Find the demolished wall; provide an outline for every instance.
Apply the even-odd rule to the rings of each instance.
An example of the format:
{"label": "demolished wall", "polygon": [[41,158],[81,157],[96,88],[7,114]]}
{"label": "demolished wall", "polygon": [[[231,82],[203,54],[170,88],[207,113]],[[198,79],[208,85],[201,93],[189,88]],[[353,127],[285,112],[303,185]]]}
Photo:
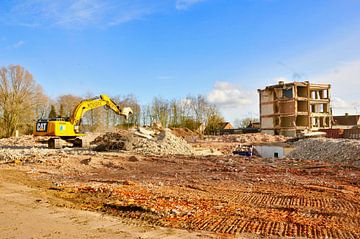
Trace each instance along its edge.
{"label": "demolished wall", "polygon": [[305,131],[316,131],[320,129],[326,129],[331,127],[330,94],[330,84],[314,84],[307,81],[303,82],[296,82],[286,83],[281,81],[276,85],[268,86],[264,89],[258,89],[260,102],[259,106],[260,110],[260,116],[261,128],[264,132],[275,135],[280,134],[286,136],[293,137]]}

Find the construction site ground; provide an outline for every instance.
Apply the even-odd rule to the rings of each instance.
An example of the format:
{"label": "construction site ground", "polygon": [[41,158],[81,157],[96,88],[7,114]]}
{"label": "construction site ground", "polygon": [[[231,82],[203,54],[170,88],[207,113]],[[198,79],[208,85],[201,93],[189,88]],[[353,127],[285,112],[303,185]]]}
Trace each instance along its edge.
{"label": "construction site ground", "polygon": [[[360,168],[343,162],[297,159],[265,159],[258,157],[245,157],[228,155],[190,156],[147,156],[126,152],[96,152],[86,149],[51,150],[44,148],[36,148],[40,152],[46,152],[37,156],[33,154],[0,163],[0,238],[213,238],[360,238]],[[20,150],[27,150],[30,146],[17,146],[12,148],[14,153]]]}

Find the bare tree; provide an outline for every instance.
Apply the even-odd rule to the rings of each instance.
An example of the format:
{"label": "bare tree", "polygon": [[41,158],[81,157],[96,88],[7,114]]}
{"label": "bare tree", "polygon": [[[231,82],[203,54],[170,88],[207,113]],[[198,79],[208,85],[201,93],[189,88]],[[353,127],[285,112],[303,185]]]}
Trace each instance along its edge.
{"label": "bare tree", "polygon": [[[83,118],[82,123],[86,130],[95,131],[101,124],[101,114],[102,116],[101,108],[97,108],[87,111],[83,116]],[[87,92],[84,98],[86,99],[90,99],[95,97],[95,95],[93,93],[89,92]]]}
{"label": "bare tree", "polygon": [[152,108],[150,104],[146,104],[148,105],[143,105],[141,108],[142,121],[142,125],[150,125],[152,124],[154,120],[151,112],[151,108]]}
{"label": "bare tree", "polygon": [[54,104],[53,106],[52,104],[50,107],[50,110],[48,118],[55,118],[57,115],[55,108]]}
{"label": "bare tree", "polygon": [[59,109],[59,117],[64,117],[65,116],[64,109],[63,103],[62,105],[60,102]]}
{"label": "bare tree", "polygon": [[61,111],[60,109],[61,105],[63,108],[63,112],[61,113],[65,114],[60,116],[64,117],[69,117],[72,115],[73,111],[78,103],[80,103],[82,99],[81,97],[69,94],[65,95],[61,95],[60,97],[58,97],[59,112]]}
{"label": "bare tree", "polygon": [[[32,98],[32,103],[34,110],[34,117],[35,119],[44,118],[49,114],[49,110],[50,100],[48,96],[44,93],[42,88],[41,86],[37,84],[35,88],[35,93]],[[30,118],[31,120],[34,118]]]}
{"label": "bare tree", "polygon": [[155,121],[160,121],[163,127],[167,127],[168,126],[169,112],[169,102],[159,97],[154,97],[152,104],[152,110],[151,108],[152,114],[152,116]]}
{"label": "bare tree", "polygon": [[207,111],[209,107],[209,104],[206,99],[203,95],[199,95],[195,97],[193,96],[188,96],[187,99],[188,100],[194,116],[194,118],[197,122],[204,123],[206,122],[206,117]]}
{"label": "bare tree", "polygon": [[178,99],[166,100],[159,97],[154,97],[152,103],[144,108],[144,110],[142,113],[142,120],[143,124],[150,123],[154,121],[160,121],[164,127],[184,127],[188,128],[192,130],[197,130],[200,125],[205,125],[209,120],[210,115],[213,119],[215,115],[219,116],[217,119],[221,118],[221,116],[214,105],[209,104],[205,97],[201,95],[195,96],[189,96],[184,99]]}
{"label": "bare tree", "polygon": [[117,116],[118,120],[120,120],[121,124],[138,125],[140,125],[141,115],[141,108],[136,97],[134,95],[130,94],[123,97],[123,98],[120,102],[119,106],[122,107],[131,107],[133,111],[133,115],[125,122],[125,119],[122,117]]}
{"label": "bare tree", "polygon": [[236,123],[236,126],[234,126],[240,128],[244,128],[248,126],[249,126],[250,123],[257,122],[258,120],[259,119],[248,117],[244,118],[240,120],[239,119]]}
{"label": "bare tree", "polygon": [[6,137],[12,136],[20,123],[30,123],[37,117],[44,114],[44,109],[41,108],[47,103],[47,98],[43,93],[41,88],[33,79],[32,75],[20,65],[10,65],[10,66],[0,68],[0,105],[1,127],[2,135]]}
{"label": "bare tree", "polygon": [[213,106],[210,105],[207,110],[207,119],[205,131],[206,134],[215,134],[219,131],[221,130],[222,125],[224,121],[224,119],[220,114],[216,108],[217,107]]}
{"label": "bare tree", "polygon": [[241,120],[239,118],[235,118],[233,121],[233,124],[234,128],[240,128],[241,126]]}
{"label": "bare tree", "polygon": [[169,125],[171,127],[178,127],[180,125],[181,119],[181,108],[179,101],[175,99],[174,99],[170,101],[170,105],[169,106],[170,110]]}

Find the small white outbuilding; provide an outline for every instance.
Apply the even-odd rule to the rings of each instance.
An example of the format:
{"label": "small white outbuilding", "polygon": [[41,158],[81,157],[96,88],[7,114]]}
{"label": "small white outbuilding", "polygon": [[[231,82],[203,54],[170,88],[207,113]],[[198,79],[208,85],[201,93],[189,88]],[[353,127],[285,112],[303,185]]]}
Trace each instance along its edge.
{"label": "small white outbuilding", "polygon": [[266,143],[254,144],[254,147],[258,155],[264,158],[283,158],[287,156],[291,151],[295,149],[294,147],[286,143],[277,142],[275,143]]}

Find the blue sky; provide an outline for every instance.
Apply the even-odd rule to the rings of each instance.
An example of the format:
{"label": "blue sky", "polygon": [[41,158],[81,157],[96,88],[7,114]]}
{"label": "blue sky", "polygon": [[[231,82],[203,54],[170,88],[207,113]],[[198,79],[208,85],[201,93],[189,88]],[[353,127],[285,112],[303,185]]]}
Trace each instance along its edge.
{"label": "blue sky", "polygon": [[135,94],[143,105],[156,96],[167,98],[180,98],[190,94],[205,94],[211,103],[215,103],[228,120],[258,114],[257,90],[280,79],[329,83],[333,85],[332,98],[335,113],[360,113],[360,97],[358,91],[360,84],[360,1],[355,0],[191,0],[24,0],[5,0],[0,2],[0,65],[21,64],[33,74],[36,81],[42,85],[46,93],[55,99],[58,95],[71,93],[83,96],[88,92],[119,95]]}

